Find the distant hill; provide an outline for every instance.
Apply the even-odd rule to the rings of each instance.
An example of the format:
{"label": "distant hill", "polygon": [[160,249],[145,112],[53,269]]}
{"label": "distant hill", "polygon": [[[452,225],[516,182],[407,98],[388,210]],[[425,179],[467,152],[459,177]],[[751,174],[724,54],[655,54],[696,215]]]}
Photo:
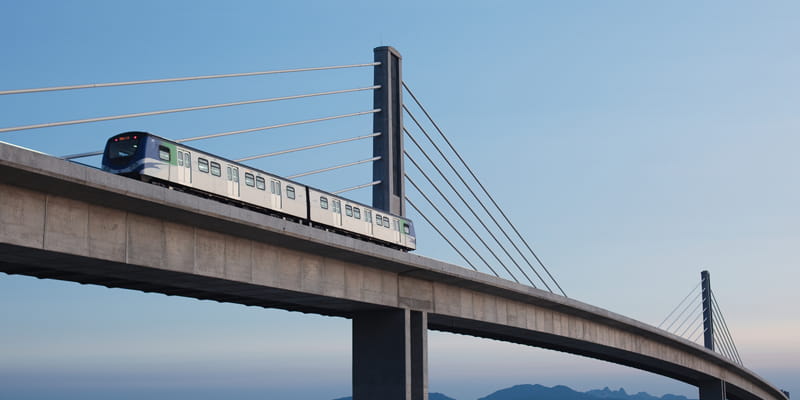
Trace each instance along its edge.
{"label": "distant hill", "polygon": [[509,388],[500,390],[478,400],[599,400],[690,400],[683,396],[667,395],[659,398],[643,392],[631,395],[627,394],[622,388],[617,391],[612,391],[607,387],[602,390],[593,390],[585,392],[578,392],[566,386],[556,386],[551,388],[540,385],[519,385]]}
{"label": "distant hill", "polygon": [[[643,392],[631,395],[621,388],[616,391],[612,391],[607,387],[602,390],[592,390],[585,392],[578,392],[566,386],[547,387],[540,385],[518,385],[512,387],[500,390],[477,400],[694,400],[681,396],[668,394],[661,397],[656,397]],[[429,393],[429,400],[456,400],[440,393]],[[352,400],[352,397],[344,397],[334,400]]]}

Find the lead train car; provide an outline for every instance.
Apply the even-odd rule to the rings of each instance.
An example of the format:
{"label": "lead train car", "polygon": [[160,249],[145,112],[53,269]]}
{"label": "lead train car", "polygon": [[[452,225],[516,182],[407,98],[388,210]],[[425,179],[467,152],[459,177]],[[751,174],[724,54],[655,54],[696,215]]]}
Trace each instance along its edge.
{"label": "lead train car", "polygon": [[145,132],[126,132],[112,137],[108,140],[103,154],[102,167],[104,171],[197,192],[238,203],[246,204],[351,234],[359,237],[376,241],[407,250],[415,250],[416,244],[412,222],[405,218],[385,213],[365,205],[276,176]]}

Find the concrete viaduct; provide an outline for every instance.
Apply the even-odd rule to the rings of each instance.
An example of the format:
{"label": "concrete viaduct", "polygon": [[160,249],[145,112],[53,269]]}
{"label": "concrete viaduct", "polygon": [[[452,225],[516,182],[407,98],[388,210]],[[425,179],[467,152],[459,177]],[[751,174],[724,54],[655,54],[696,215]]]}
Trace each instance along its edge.
{"label": "concrete viaduct", "polygon": [[0,142],[0,271],[40,277],[351,318],[353,322],[353,394],[355,399],[427,399],[427,329],[431,329],[483,337],[568,352],[646,370],[698,386],[701,399],[754,399],[787,400],[782,392],[757,375],[696,344],[637,321],[580,302],[410,253],[406,253],[244,209],[118,176]]}

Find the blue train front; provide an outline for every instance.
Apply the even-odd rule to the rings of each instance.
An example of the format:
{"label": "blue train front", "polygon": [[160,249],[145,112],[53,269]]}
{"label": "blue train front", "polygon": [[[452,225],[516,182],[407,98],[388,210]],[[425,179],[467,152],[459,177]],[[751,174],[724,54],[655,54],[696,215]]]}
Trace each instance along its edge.
{"label": "blue train front", "polygon": [[143,132],[127,132],[114,136],[107,141],[102,161],[102,170],[120,175],[132,177],[139,177],[148,163],[152,165],[157,163],[156,154],[158,150],[158,140],[147,133]]}

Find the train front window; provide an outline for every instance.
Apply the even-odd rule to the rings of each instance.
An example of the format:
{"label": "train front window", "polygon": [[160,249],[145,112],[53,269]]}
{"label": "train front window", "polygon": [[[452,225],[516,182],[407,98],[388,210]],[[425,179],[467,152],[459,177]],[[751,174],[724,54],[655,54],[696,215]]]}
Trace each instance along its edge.
{"label": "train front window", "polygon": [[108,150],[108,158],[112,160],[122,158],[133,156],[137,151],[139,147],[139,138],[136,136],[121,136],[109,141]]}

